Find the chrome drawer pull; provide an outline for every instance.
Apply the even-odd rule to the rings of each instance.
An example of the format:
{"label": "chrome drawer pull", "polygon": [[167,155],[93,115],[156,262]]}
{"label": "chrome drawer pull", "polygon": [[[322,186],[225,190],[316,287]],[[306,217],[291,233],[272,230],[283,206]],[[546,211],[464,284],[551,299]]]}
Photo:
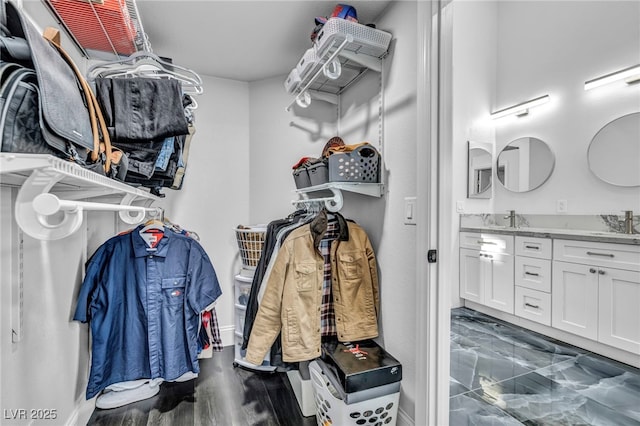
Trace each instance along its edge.
{"label": "chrome drawer pull", "polygon": [[613,258],[614,256],[614,254],[608,253],[600,253],[587,251],[586,254],[589,255],[598,256],[609,257]]}
{"label": "chrome drawer pull", "polygon": [[526,271],[525,270],[525,275],[538,276],[540,275],[537,273],[533,273]]}
{"label": "chrome drawer pull", "polygon": [[527,246],[529,245],[525,246],[525,248],[530,249],[538,250],[541,248],[537,246]]}
{"label": "chrome drawer pull", "polygon": [[540,309],[540,307],[536,305],[533,305],[529,303],[525,303],[524,305],[535,309]]}
{"label": "chrome drawer pull", "polygon": [[594,268],[590,268],[589,271],[591,273],[595,273],[598,271]]}
{"label": "chrome drawer pull", "polygon": [[496,242],[480,240],[477,240],[477,243],[480,244],[486,244],[497,245],[497,243]]}

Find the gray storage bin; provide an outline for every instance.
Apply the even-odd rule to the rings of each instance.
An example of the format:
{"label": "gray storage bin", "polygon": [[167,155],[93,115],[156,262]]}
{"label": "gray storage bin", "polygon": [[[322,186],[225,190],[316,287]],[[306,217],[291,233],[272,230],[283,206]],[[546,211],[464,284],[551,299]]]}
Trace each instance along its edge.
{"label": "gray storage bin", "polygon": [[311,185],[312,186],[320,185],[329,182],[328,168],[326,162],[320,162],[307,167],[307,170],[309,177]]}
{"label": "gray storage bin", "polygon": [[379,182],[380,155],[374,147],[368,144],[359,147],[350,152],[338,153],[334,153],[329,156],[329,182],[354,182],[375,183]]}
{"label": "gray storage bin", "polygon": [[293,170],[293,176],[295,184],[297,189],[305,188],[311,186],[310,178],[306,166],[303,166]]}

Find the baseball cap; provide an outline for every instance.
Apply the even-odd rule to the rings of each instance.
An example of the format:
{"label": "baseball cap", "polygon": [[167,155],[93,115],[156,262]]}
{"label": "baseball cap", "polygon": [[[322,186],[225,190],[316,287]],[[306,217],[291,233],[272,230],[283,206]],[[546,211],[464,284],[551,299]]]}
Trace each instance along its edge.
{"label": "baseball cap", "polygon": [[345,4],[337,4],[334,8],[332,13],[329,18],[325,17],[316,17],[315,20],[316,25],[323,24],[330,18],[334,18],[335,17],[345,19],[354,22],[358,22],[356,9],[352,6]]}

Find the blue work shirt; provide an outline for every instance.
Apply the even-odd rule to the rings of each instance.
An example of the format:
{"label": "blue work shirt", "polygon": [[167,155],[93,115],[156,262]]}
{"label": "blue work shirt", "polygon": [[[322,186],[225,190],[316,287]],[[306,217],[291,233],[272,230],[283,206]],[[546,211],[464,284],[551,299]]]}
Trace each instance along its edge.
{"label": "blue work shirt", "polygon": [[212,264],[204,250],[196,240],[165,229],[164,235],[155,248],[149,248],[139,233],[141,226],[131,232],[111,238],[96,251],[88,263],[86,275],[80,290],[74,320],[90,322],[92,341],[92,364],[85,398],[90,399],[111,384],[144,378],[161,378],[171,381],[190,371],[199,373],[197,340],[200,321],[199,313],[215,301],[222,293]]}

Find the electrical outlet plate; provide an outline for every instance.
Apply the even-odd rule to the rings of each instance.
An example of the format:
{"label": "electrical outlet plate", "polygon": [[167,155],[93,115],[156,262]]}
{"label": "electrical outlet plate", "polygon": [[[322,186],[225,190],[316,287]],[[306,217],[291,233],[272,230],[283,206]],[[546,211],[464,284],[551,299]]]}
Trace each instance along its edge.
{"label": "electrical outlet plate", "polygon": [[557,213],[566,213],[567,211],[567,200],[557,200],[557,209],[556,207]]}
{"label": "electrical outlet plate", "polygon": [[456,212],[459,213],[463,213],[464,211],[464,201],[457,201],[456,204]]}

